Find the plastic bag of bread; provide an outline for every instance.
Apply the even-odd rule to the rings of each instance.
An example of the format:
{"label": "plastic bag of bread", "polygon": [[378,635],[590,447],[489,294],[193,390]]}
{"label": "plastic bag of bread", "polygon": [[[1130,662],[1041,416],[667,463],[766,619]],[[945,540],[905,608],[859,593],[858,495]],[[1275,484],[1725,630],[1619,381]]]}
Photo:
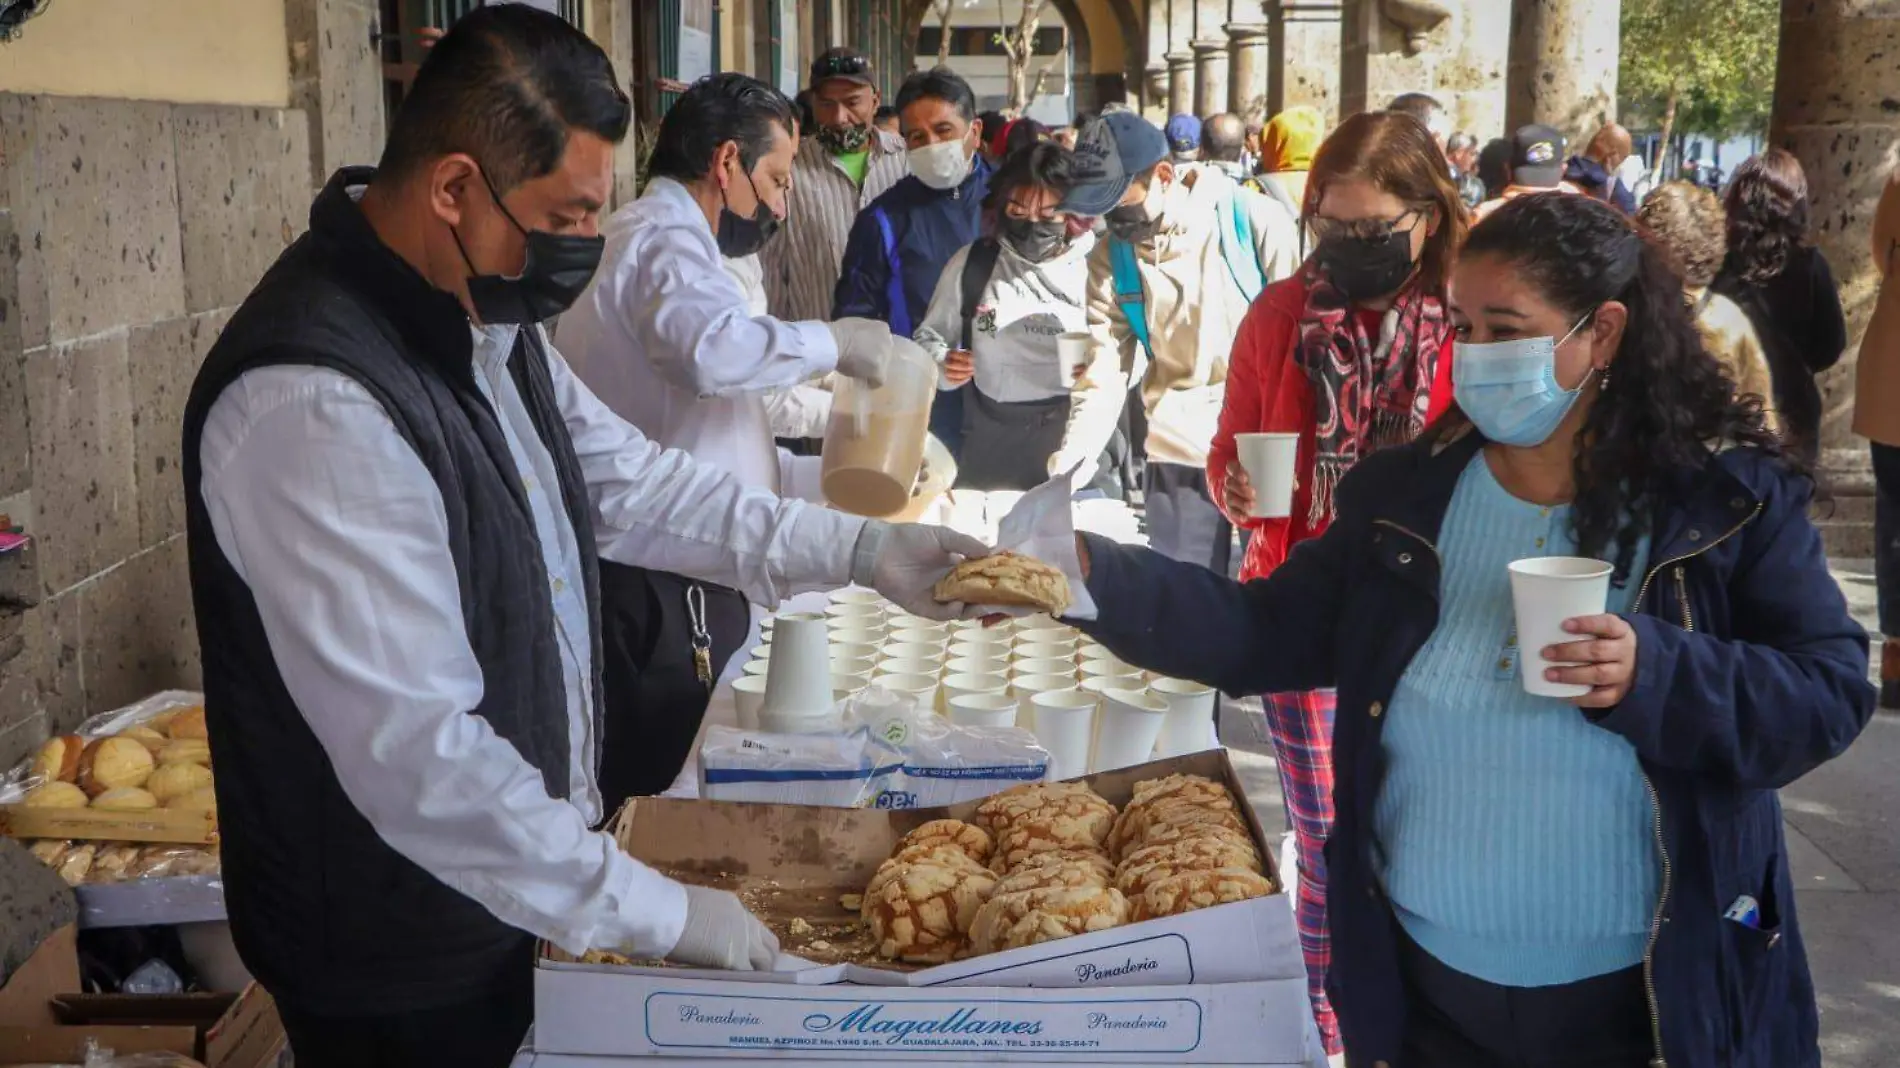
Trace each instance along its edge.
{"label": "plastic bag of bread", "polygon": [[55,871],[69,886],[76,887],[85,882],[90,873],[98,847],[95,843],[82,843],[75,845],[61,856]]}
{"label": "plastic bag of bread", "polygon": [[[161,730],[165,724],[194,710],[202,717],[202,694],[186,691],[163,691],[136,703],[88,718],[72,731],[49,738],[27,759],[0,774],[0,805],[23,803],[27,795],[40,786],[56,782],[76,785],[92,795],[120,787],[142,787],[150,770],[125,747],[134,745],[144,749],[155,765],[157,752],[175,739]],[[202,741],[205,735],[190,721],[181,728],[183,735]],[[209,764],[208,751],[196,762]],[[115,745],[100,746],[105,739],[115,739]]]}
{"label": "plastic bag of bread", "polygon": [[131,873],[141,857],[142,847],[126,843],[108,843],[100,846],[96,851],[91,870],[86,881],[94,884],[119,882],[136,877]]}
{"label": "plastic bag of bread", "polygon": [[175,845],[155,845],[144,847],[129,870],[129,878],[158,878],[215,875],[221,871],[220,857],[216,848]]}

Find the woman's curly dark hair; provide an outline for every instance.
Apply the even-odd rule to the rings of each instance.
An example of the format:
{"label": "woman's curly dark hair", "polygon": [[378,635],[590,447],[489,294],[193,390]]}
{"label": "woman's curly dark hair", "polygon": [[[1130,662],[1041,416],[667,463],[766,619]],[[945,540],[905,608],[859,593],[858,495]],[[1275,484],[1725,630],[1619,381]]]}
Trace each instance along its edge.
{"label": "woman's curly dark hair", "polygon": [[1740,398],[1720,361],[1707,352],[1667,253],[1611,206],[1585,196],[1553,193],[1522,196],[1500,207],[1470,232],[1463,258],[1498,257],[1511,265],[1521,279],[1574,323],[1612,300],[1628,308],[1627,323],[1616,355],[1578,435],[1573,466],[1576,491],[1571,519],[1581,554],[1600,557],[1614,542],[1617,583],[1628,580],[1639,538],[1649,524],[1654,506],[1676,475],[1706,466],[1716,446],[1740,444],[1782,454],[1777,437],[1766,428],[1759,397]]}
{"label": "woman's curly dark hair", "polygon": [[1744,162],[1733,175],[1726,196],[1728,256],[1723,270],[1752,286],[1766,285],[1785,270],[1793,251],[1806,243],[1809,218],[1809,192],[1805,173],[1798,159],[1785,149],[1773,148]]}

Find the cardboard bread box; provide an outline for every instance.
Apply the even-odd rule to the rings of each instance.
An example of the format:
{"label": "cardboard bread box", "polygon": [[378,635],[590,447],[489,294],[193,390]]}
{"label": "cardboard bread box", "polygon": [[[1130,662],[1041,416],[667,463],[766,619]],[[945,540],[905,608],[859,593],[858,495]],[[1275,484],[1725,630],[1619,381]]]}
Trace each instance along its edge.
{"label": "cardboard bread box", "polygon": [[[1287,1065],[1301,1063],[1307,1010],[1304,970],[1288,896],[1277,894],[927,968],[848,962],[771,973],[735,973],[686,968],[582,963],[545,949],[536,976],[539,1053],[733,1056],[744,1055],[957,1058],[1068,1059],[1085,1050],[1114,1058],[1187,1061],[1258,1060],[1280,1039]],[[820,926],[856,924],[837,899],[858,891],[904,833],[934,818],[970,816],[974,803],[939,809],[886,811],[642,798],[628,804],[615,828],[627,852],[663,870],[744,887],[766,881],[783,891],[745,897],[780,928],[787,918],[777,906]],[[1214,750],[1082,778],[1117,806],[1129,800],[1136,781],[1192,772],[1222,781],[1244,802],[1244,791],[1224,751]],[[1274,857],[1248,804],[1240,807],[1264,863],[1279,883]],[[994,1045],[964,1041],[993,1022],[1003,1031],[1019,1023],[1031,1042],[998,1035]],[[878,1035],[903,1032],[894,1046],[846,1033],[867,1029]]]}

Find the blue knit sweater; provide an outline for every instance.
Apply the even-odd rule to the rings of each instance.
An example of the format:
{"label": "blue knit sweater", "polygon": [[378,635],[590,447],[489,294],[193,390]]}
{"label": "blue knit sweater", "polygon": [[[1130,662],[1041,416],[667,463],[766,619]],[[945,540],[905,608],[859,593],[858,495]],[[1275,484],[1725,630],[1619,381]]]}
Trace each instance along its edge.
{"label": "blue knit sweater", "polygon": [[[1480,452],[1461,475],[1438,540],[1442,564],[1440,624],[1407,668],[1394,694],[1382,739],[1389,766],[1374,816],[1382,878],[1405,931],[1433,956],[1454,969],[1496,984],[1523,987],[1559,985],[1619,970],[1641,961],[1660,885],[1651,803],[1634,750],[1622,737],[1594,726],[1568,701],[1527,695],[1518,679],[1519,666],[1542,671],[1540,651],[1516,648],[1507,564],[1522,557],[1576,554],[1568,507],[1543,508],[1513,497],[1497,482]],[[1626,611],[1639,583],[1610,588],[1609,612]],[[1645,539],[1634,573],[1640,576],[1649,545]]]}

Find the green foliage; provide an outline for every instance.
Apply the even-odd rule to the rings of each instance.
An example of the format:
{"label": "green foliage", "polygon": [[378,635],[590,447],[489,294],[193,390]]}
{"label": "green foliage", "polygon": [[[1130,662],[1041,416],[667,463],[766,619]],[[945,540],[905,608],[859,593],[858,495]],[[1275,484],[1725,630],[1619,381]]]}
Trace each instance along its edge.
{"label": "green foliage", "polygon": [[1621,54],[1619,86],[1625,125],[1638,129],[1653,129],[1665,123],[1672,96],[1677,103],[1674,126],[1679,130],[1718,136],[1766,131],[1772,100],[1780,22],[1780,0],[1623,0],[1621,11]]}

